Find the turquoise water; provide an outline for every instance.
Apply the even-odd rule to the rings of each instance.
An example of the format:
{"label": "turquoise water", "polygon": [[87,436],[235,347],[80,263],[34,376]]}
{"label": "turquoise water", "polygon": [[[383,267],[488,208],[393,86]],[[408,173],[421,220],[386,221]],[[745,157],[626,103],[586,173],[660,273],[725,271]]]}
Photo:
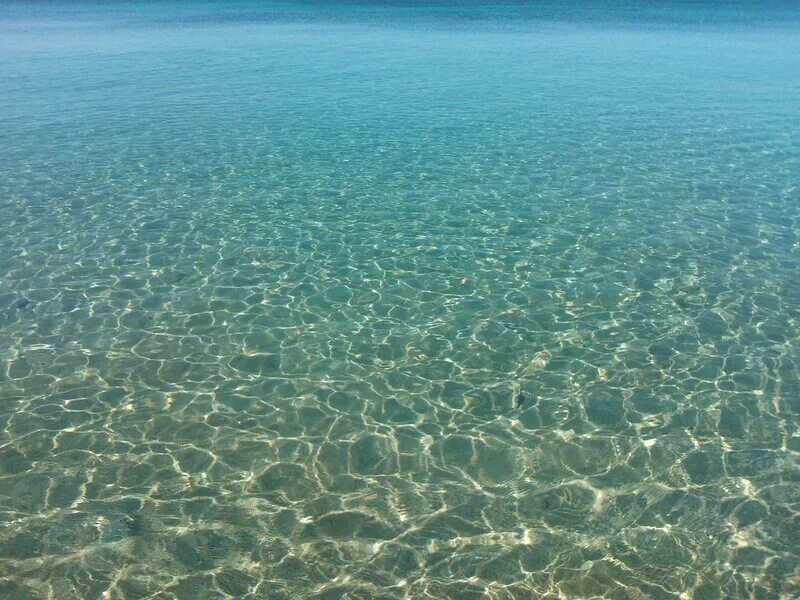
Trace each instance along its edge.
{"label": "turquoise water", "polygon": [[800,9],[793,3],[620,3],[466,4],[265,2],[73,3],[58,1],[0,5],[0,596],[4,599],[431,598],[791,598],[800,596]]}

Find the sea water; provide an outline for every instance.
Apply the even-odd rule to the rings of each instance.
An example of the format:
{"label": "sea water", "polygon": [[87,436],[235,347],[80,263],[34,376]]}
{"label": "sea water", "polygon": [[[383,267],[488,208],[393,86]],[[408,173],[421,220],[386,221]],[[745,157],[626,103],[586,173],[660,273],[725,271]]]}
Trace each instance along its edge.
{"label": "sea water", "polygon": [[0,597],[5,599],[430,598],[793,598],[800,593],[800,8],[795,2],[301,2],[74,2],[57,0],[0,4]]}

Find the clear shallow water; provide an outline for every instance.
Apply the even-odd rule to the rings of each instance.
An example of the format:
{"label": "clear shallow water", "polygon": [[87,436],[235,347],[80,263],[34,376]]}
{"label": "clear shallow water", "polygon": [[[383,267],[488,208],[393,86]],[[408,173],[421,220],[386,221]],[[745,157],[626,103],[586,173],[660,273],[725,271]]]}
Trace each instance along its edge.
{"label": "clear shallow water", "polygon": [[148,3],[99,5],[53,2],[0,8],[0,597],[7,598],[739,598],[788,598],[800,595],[800,349],[800,42],[797,7],[702,4],[487,6]]}

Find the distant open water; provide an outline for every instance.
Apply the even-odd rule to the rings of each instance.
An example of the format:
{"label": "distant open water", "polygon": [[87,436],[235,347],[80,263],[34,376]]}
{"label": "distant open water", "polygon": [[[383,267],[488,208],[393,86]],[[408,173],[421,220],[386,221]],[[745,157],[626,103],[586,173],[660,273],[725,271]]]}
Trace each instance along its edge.
{"label": "distant open water", "polygon": [[76,3],[59,1],[0,4],[0,599],[254,599],[798,598],[800,589],[800,4],[771,2],[481,3],[155,2]]}

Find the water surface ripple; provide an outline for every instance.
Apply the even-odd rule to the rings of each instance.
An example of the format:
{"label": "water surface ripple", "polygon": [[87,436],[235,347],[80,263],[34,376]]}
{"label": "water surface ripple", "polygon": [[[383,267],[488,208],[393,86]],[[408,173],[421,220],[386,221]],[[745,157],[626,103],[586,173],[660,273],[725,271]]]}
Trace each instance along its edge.
{"label": "water surface ripple", "polygon": [[800,31],[797,5],[721,3],[481,5],[265,3],[53,3],[3,4],[0,17],[0,598],[9,599],[582,598],[791,598],[800,596]]}

